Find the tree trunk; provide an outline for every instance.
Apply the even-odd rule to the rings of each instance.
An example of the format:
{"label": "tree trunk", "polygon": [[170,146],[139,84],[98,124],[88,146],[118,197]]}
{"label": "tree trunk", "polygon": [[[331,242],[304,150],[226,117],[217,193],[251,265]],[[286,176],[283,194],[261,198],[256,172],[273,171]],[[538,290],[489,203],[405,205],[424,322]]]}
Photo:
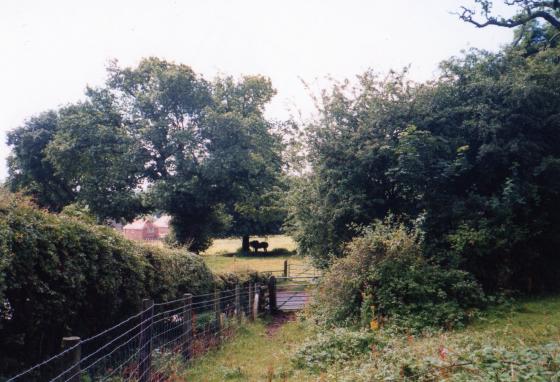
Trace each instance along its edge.
{"label": "tree trunk", "polygon": [[245,235],[243,236],[242,237],[242,251],[244,255],[248,255],[249,253],[250,248],[249,243],[249,235]]}

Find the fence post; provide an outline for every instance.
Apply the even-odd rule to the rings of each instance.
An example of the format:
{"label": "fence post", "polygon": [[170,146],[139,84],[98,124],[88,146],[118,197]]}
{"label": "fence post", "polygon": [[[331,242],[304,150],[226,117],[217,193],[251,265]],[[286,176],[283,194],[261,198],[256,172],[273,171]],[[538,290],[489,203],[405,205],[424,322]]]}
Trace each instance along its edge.
{"label": "fence post", "polygon": [[189,360],[192,355],[193,338],[192,321],[192,294],[184,294],[183,297],[183,334],[185,337],[183,351],[183,356],[185,360]]}
{"label": "fence post", "polygon": [[284,270],[283,275],[284,277],[288,277],[288,260],[284,260]]}
{"label": "fence post", "polygon": [[62,342],[62,346],[63,350],[71,349],[68,353],[64,360],[64,370],[68,370],[64,374],[70,377],[65,381],[74,382],[80,382],[81,378],[81,370],[80,366],[81,354],[81,347],[80,343],[81,341],[80,337],[72,336],[70,337],[63,337]]}
{"label": "fence post", "polygon": [[217,334],[221,336],[222,326],[220,296],[220,291],[216,289],[214,293],[214,310],[216,325],[218,332]]}
{"label": "fence post", "polygon": [[140,357],[139,362],[139,382],[149,382],[151,375],[151,348],[153,313],[153,300],[143,298],[142,305],[143,314],[141,316],[141,322],[139,342],[140,349],[139,353]]}
{"label": "fence post", "polygon": [[253,319],[253,312],[254,292],[254,287],[252,283],[249,283],[248,290],[248,315],[249,319]]}
{"label": "fence post", "polygon": [[252,312],[253,320],[255,320],[258,318],[260,301],[259,302],[260,292],[260,284],[256,282],[255,287],[253,303],[253,308]]}
{"label": "fence post", "polygon": [[276,290],[276,280],[275,276],[270,276],[268,280],[269,300],[269,305],[270,311],[271,313],[275,313],[277,309]]}
{"label": "fence post", "polygon": [[235,308],[238,324],[239,322],[240,324],[242,315],[241,314],[241,309],[240,288],[239,284],[236,284],[235,289]]}

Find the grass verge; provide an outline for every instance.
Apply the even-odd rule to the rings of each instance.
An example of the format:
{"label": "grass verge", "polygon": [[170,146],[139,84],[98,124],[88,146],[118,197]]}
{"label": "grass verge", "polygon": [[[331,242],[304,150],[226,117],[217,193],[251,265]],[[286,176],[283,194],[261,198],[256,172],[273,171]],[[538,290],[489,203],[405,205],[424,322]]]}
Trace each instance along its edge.
{"label": "grass verge", "polygon": [[240,329],[235,339],[231,342],[225,344],[221,349],[195,361],[190,368],[179,375],[186,381],[216,382],[221,381],[313,381],[317,380],[317,376],[305,370],[292,368],[291,357],[295,350],[310,333],[310,326],[298,321],[290,321],[278,327],[271,334],[270,321],[260,321],[249,324]]}
{"label": "grass verge", "polygon": [[[388,329],[366,333],[373,339],[370,345],[364,347],[358,343],[362,338],[359,332],[348,329],[332,330],[317,327],[307,321],[288,321],[277,325],[273,322],[260,320],[243,326],[232,340],[216,350],[194,361],[188,368],[182,367],[178,368],[173,380],[177,382],[192,381],[212,382],[217,381],[372,381],[380,380],[409,381],[560,381],[560,334],[560,296],[524,300],[491,308],[466,329],[413,336],[393,333]],[[305,362],[313,362],[313,367],[306,367]]]}

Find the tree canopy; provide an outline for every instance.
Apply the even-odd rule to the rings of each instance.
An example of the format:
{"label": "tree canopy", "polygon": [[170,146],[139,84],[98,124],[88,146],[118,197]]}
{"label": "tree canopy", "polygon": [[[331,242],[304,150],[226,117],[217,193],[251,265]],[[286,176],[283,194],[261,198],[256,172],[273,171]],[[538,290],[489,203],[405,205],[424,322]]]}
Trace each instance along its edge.
{"label": "tree canopy", "polygon": [[261,76],[245,76],[238,80],[228,77],[207,81],[185,65],[172,63],[156,58],[146,58],[136,68],[121,68],[114,62],[108,69],[108,80],[104,88],[86,90],[86,100],[31,119],[23,126],[10,133],[9,143],[13,148],[10,164],[10,184],[13,190],[24,190],[34,196],[40,205],[58,211],[71,202],[83,203],[101,220],[110,218],[128,220],[141,213],[152,210],[165,211],[172,216],[175,237],[196,251],[204,249],[212,236],[229,230],[242,235],[265,233],[278,223],[278,195],[282,165],[282,141],[275,124],[264,117],[264,109],[275,93],[269,80]]}
{"label": "tree canopy", "polygon": [[341,256],[345,245],[362,227],[389,216],[410,226],[422,227],[429,258],[441,265],[469,270],[488,289],[512,288],[534,291],[560,287],[554,272],[560,264],[556,251],[560,238],[560,186],[557,182],[560,177],[560,52],[559,48],[542,50],[528,57],[520,47],[509,47],[498,53],[471,50],[462,57],[449,59],[441,64],[441,75],[436,81],[420,84],[407,80],[406,71],[380,78],[368,72],[361,76],[356,86],[348,82],[337,84],[323,95],[317,119],[307,127],[309,162],[312,169],[308,177],[299,179],[300,185],[290,196],[289,224],[302,250],[322,264],[329,264],[331,257]]}

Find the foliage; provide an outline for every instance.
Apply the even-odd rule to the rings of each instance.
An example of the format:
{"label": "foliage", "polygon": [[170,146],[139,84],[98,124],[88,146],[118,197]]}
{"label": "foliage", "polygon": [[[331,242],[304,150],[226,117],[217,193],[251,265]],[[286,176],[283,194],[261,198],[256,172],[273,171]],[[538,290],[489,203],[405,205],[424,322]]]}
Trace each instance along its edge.
{"label": "foliage", "polygon": [[137,215],[152,210],[164,211],[171,215],[175,239],[197,253],[207,248],[212,237],[221,234],[266,234],[278,231],[284,216],[284,209],[279,201],[285,191],[281,179],[282,167],[280,125],[266,120],[263,110],[275,93],[269,80],[261,76],[246,76],[236,80],[230,77],[218,78],[214,82],[207,81],[187,66],[155,58],[146,58],[133,68],[120,68],[115,61],[108,69],[108,80],[104,87],[86,90],[86,100],[33,118],[9,134],[8,144],[12,147],[9,183],[13,191],[22,190],[34,197],[41,206],[57,211],[76,201],[86,206],[99,219],[130,220]]}
{"label": "foliage", "polygon": [[326,363],[320,365],[321,377],[326,380],[351,381],[405,380],[410,381],[486,381],[490,380],[505,381],[556,381],[559,376],[559,345],[556,340],[560,331],[557,320],[560,316],[560,300],[558,296],[551,297],[526,299],[490,308],[479,316],[473,324],[464,329],[441,332],[425,332],[415,335],[396,332],[387,327],[375,332],[375,341],[367,352],[349,357],[345,361],[330,365]]}
{"label": "foliage", "polygon": [[444,327],[448,328],[460,326],[470,319],[475,310],[483,304],[484,298],[481,288],[467,272],[446,268],[428,261],[422,254],[422,246],[416,233],[407,231],[402,225],[394,227],[390,224],[377,223],[376,225],[365,230],[362,236],[356,238],[348,245],[346,256],[334,262],[328,272],[324,275],[312,308],[316,320],[333,325],[360,323],[367,327],[372,320],[379,322],[387,321],[401,330],[420,330],[426,327]]}
{"label": "foliage", "polygon": [[352,359],[369,351],[376,338],[374,334],[370,332],[364,332],[354,331],[342,328],[337,328],[333,330],[319,333],[314,337],[308,340],[300,346],[293,356],[293,361],[296,367],[312,369],[317,371],[322,370],[337,363],[341,363]]}
{"label": "foliage", "polygon": [[473,274],[487,291],[514,289],[535,293],[560,288],[555,271],[560,265],[556,251],[560,238],[559,186],[555,181],[560,178],[560,137],[558,133],[560,102],[560,49],[550,47],[530,56],[525,55],[526,47],[511,46],[498,53],[471,50],[463,56],[441,63],[441,77],[431,82],[418,85],[407,80],[406,71],[380,78],[368,72],[358,77],[358,83],[336,83],[320,100],[318,118],[306,127],[307,148],[310,173],[294,181],[295,187],[288,199],[289,206],[288,227],[304,254],[312,256],[318,265],[328,266],[334,257],[344,256],[344,245],[359,233],[359,228],[392,214],[408,226],[419,224],[425,234],[424,253],[430,261],[445,268],[457,268]]}
{"label": "foliage", "polygon": [[383,348],[377,347],[367,356],[357,357],[343,365],[339,365],[337,370],[331,367],[326,375],[345,375],[338,380],[348,381],[395,380],[420,381],[486,381],[490,380],[501,381],[556,381],[559,377],[560,348],[557,342],[534,346],[521,345],[514,349],[509,349],[478,338],[474,340],[460,334],[439,344],[429,338],[418,341],[433,348],[419,352],[415,347],[416,338],[404,342],[402,338],[386,334],[379,336],[386,342]]}
{"label": "foliage", "polygon": [[66,205],[75,201],[75,193],[71,186],[63,177],[56,174],[54,166],[45,159],[46,154],[45,150],[54,137],[58,126],[58,114],[54,111],[47,111],[27,120],[24,125],[8,133],[7,145],[14,147],[8,159],[9,177],[7,183],[12,191],[25,189],[27,193],[34,196],[36,201],[40,206],[49,208],[54,211],[60,211]]}
{"label": "foliage", "polygon": [[87,89],[85,102],[67,106],[58,111],[58,121],[55,134],[46,147],[43,161],[52,164],[57,175],[65,180],[72,188],[78,199],[101,219],[111,218],[131,220],[142,209],[137,187],[142,177],[143,165],[137,151],[137,147],[132,135],[124,128],[123,119],[119,111],[116,98],[104,89]]}
{"label": "foliage", "polygon": [[1,191],[0,196],[0,360],[0,375],[11,374],[26,365],[40,361],[59,350],[60,338],[66,335],[90,336],[139,311],[142,299],[149,297],[161,301],[177,298],[186,293],[198,294],[210,292],[216,288],[232,288],[235,283],[262,280],[262,276],[253,273],[242,276],[228,275],[217,278],[209,270],[201,257],[179,249],[170,249],[153,245],[140,245],[125,239],[121,234],[108,227],[90,224],[81,217],[77,218],[66,214],[55,215],[36,208],[27,198]]}

